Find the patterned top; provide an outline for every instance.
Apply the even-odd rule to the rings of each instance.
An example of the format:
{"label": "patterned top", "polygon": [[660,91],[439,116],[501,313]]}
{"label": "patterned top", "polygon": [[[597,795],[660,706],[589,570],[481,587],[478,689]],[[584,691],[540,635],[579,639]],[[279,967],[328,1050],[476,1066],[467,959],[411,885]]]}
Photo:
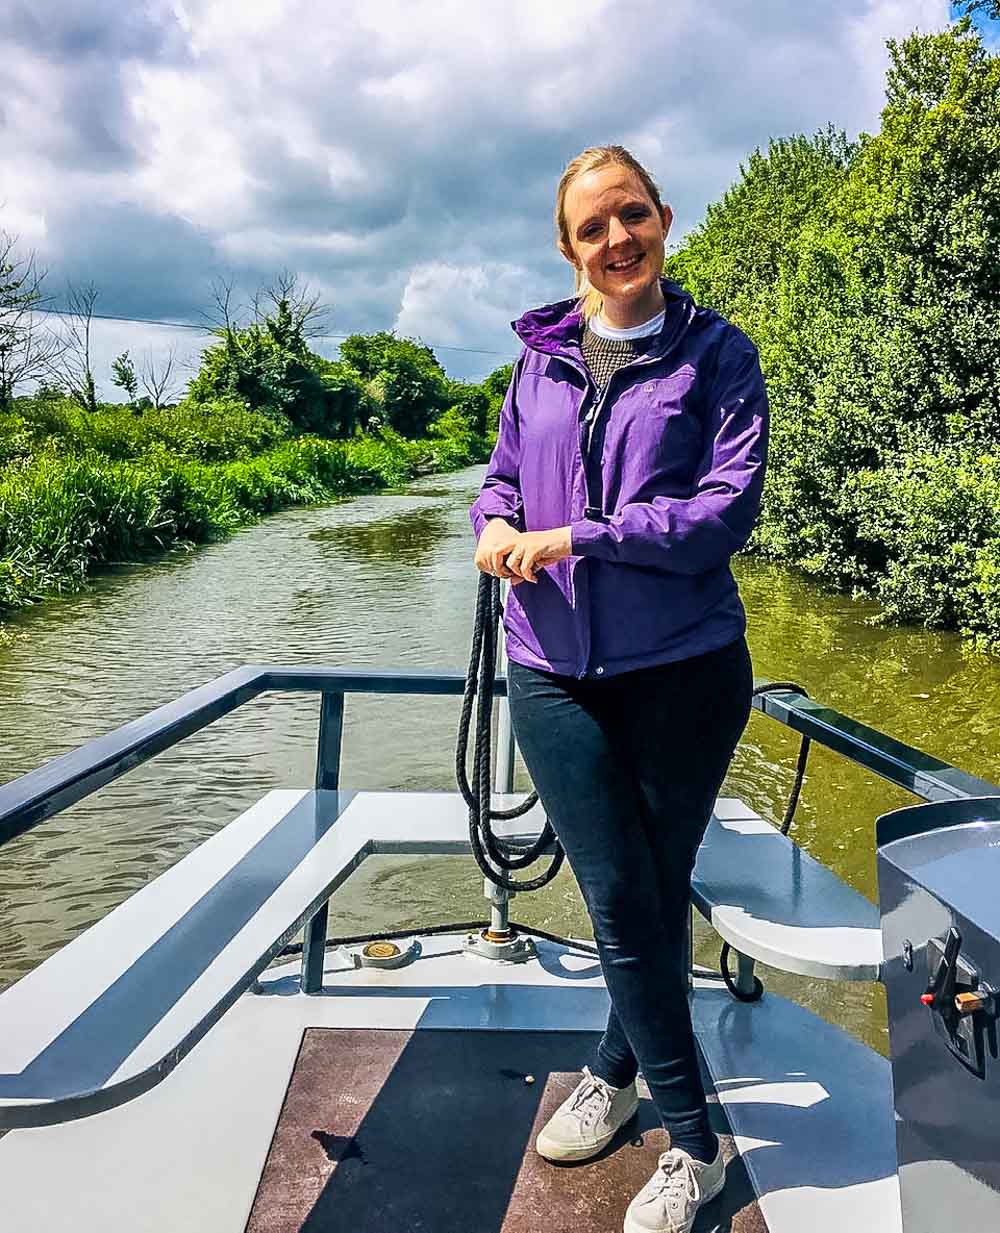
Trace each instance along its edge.
{"label": "patterned top", "polygon": [[598,397],[587,409],[585,421],[588,425],[586,449],[589,453],[594,426],[593,415],[610,378],[617,370],[632,362],[645,353],[658,337],[659,332],[634,339],[609,339],[595,333],[587,322],[584,327],[581,344],[584,360],[598,388]]}
{"label": "patterned top", "polygon": [[584,328],[581,344],[583,355],[592,376],[600,391],[603,392],[608,380],[613,373],[642,354],[648,343],[648,338],[628,339],[611,339],[602,337],[595,333],[588,322]]}

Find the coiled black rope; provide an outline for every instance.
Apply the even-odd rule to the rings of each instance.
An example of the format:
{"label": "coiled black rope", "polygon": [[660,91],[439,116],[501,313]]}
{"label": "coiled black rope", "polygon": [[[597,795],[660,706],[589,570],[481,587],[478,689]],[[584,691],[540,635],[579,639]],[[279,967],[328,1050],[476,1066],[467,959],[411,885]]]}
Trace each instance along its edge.
{"label": "coiled black rope", "polygon": [[[506,810],[491,810],[490,753],[498,625],[502,610],[499,578],[482,573],[479,580],[470,662],[465,685],[456,754],[456,776],[460,791],[469,808],[469,832],[473,854],[485,877],[497,886],[510,891],[529,891],[541,888],[555,878],[566,856],[548,820],[536,841],[524,845],[496,836],[490,825],[491,820],[507,820],[524,815],[538,802],[538,795],[533,791],[519,806]],[[510,871],[522,869],[533,863],[551,844],[555,845],[552,861],[547,870],[536,878],[518,881],[510,876]],[[474,700],[477,702],[472,781],[468,780],[466,769],[469,732]]]}

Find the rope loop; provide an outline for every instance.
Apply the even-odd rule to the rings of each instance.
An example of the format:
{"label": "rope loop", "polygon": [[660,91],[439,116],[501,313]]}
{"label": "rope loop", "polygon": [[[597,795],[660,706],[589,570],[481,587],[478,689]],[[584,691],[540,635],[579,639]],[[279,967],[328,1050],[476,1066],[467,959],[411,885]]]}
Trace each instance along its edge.
{"label": "rope loop", "polygon": [[731,948],[728,942],[724,942],[720,954],[720,968],[722,976],[728,990],[735,999],[741,1002],[749,1003],[758,1001],[763,996],[764,990],[762,983],[755,974],[753,978],[754,984],[753,991],[749,993],[739,990],[729,970],[728,959]]}
{"label": "rope loop", "polygon": [[[465,683],[456,754],[456,777],[460,791],[469,809],[469,832],[473,854],[484,876],[495,885],[512,892],[538,890],[556,876],[566,856],[548,819],[537,840],[525,844],[496,836],[490,824],[491,820],[509,820],[526,814],[539,800],[537,792],[533,792],[519,805],[507,810],[492,810],[491,805],[491,738],[498,627],[502,611],[499,578],[482,573],[479,580],[470,661]],[[518,881],[510,876],[511,871],[527,868],[553,843],[555,847],[550,867],[534,879]],[[470,784],[466,768],[470,728],[474,703],[476,710],[472,779]]]}

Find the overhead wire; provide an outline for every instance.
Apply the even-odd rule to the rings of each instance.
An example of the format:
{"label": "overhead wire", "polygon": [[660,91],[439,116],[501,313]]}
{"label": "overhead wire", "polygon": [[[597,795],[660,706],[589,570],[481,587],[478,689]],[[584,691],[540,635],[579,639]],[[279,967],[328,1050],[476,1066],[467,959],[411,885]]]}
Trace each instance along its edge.
{"label": "overhead wire", "polygon": [[[208,335],[215,333],[215,327],[186,322],[165,319],[143,318],[121,315],[92,312],[88,315],[93,319],[120,322],[142,324],[192,330]],[[507,352],[498,352],[493,350],[429,343],[420,340],[422,345],[427,346],[434,350],[446,350],[511,358]],[[37,307],[32,311],[64,317],[76,315],[66,310]],[[345,339],[353,335],[334,332],[310,334],[310,337],[324,339]]]}

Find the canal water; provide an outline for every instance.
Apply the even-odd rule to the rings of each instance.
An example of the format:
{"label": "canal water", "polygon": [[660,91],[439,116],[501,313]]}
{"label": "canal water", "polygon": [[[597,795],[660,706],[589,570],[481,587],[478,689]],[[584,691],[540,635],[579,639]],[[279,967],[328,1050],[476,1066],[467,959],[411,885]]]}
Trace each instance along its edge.
{"label": "canal water", "polygon": [[[5,782],[241,664],[254,663],[439,667],[466,670],[477,577],[468,512],[484,470],[476,467],[385,492],[279,513],[223,543],[173,552],[154,564],[116,567],[96,578],[90,591],[21,613],[11,625],[17,640],[0,651],[0,782]],[[178,859],[271,788],[312,786],[319,699],[310,695],[264,695],[0,850],[0,986],[12,982]],[[784,568],[738,557],[733,566],[745,601],[755,677],[796,681],[824,703],[992,782],[1000,779],[1000,660],[966,650],[955,634],[869,625],[874,605],[831,594]],[[351,697],[348,701],[341,782],[348,787],[452,789],[459,699]],[[485,918],[481,876],[471,858],[384,857],[368,859],[331,902],[331,933],[342,934]],[[878,814],[916,799],[815,745],[792,832],[804,847],[870,898],[876,899],[874,821]],[[779,824],[793,783],[799,737],[755,710],[733,761],[724,792],[740,796],[767,819]],[[885,1007],[879,986],[803,980],[760,968],[766,987],[794,998],[886,1053]],[[573,875],[566,865],[550,886],[512,901],[512,918],[556,932],[593,936]],[[717,965],[719,943],[707,925],[697,922],[696,961]],[[529,786],[519,761],[515,787]]]}

